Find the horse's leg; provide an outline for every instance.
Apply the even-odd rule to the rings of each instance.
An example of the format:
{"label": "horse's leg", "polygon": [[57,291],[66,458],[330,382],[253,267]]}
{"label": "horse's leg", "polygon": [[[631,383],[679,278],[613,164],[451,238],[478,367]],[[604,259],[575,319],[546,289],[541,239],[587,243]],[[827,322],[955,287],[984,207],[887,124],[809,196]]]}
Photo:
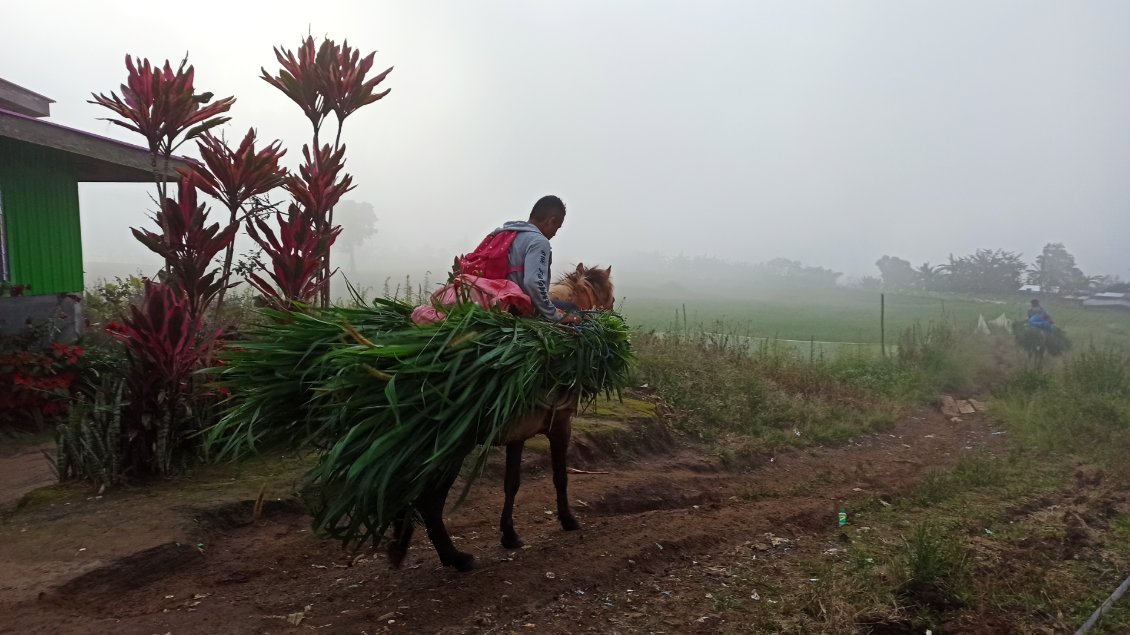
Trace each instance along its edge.
{"label": "horse's leg", "polygon": [[567,453],[571,435],[571,425],[572,411],[557,411],[549,415],[553,418],[547,434],[550,444],[552,471],[557,500],[557,512],[559,520],[564,530],[571,531],[580,529],[580,525],[570,510],[567,491],[568,478],[567,473]]}
{"label": "horse's leg", "polygon": [[417,503],[417,508],[423,517],[427,533],[436,551],[443,566],[453,566],[460,571],[467,571],[472,569],[474,565],[474,557],[470,554],[458,551],[454,545],[443,521],[443,513],[448,493],[457,475],[457,471],[453,471],[450,476],[440,480],[434,489],[424,495]]}
{"label": "horse's leg", "polygon": [[386,547],[387,556],[392,568],[398,569],[406,556],[411,542],[415,527],[412,508],[409,507],[399,514],[393,522],[393,539]]}
{"label": "horse's leg", "polygon": [[506,445],[506,464],[504,484],[505,501],[500,521],[501,543],[504,548],[515,549],[520,548],[523,544],[514,528],[513,519],[513,510],[515,498],[520,486],[521,474],[521,458],[525,440],[510,443]]}

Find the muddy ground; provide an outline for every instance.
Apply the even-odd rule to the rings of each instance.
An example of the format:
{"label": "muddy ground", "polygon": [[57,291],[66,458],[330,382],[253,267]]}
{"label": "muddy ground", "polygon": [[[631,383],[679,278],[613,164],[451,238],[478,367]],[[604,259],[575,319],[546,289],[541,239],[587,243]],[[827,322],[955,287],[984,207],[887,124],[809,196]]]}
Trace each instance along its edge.
{"label": "muddy ground", "polygon": [[[583,530],[563,533],[553,515],[553,493],[544,454],[529,450],[515,520],[526,547],[512,552],[497,544],[502,482],[497,467],[475,485],[467,502],[447,517],[458,546],[477,555],[477,569],[467,574],[443,569],[420,530],[403,570],[391,571],[380,552],[345,553],[338,543],[311,536],[309,520],[290,500],[289,487],[303,465],[293,459],[268,460],[273,474],[203,473],[186,482],[113,490],[101,497],[81,489],[52,489],[26,497],[22,509],[9,508],[0,527],[0,633],[326,633],[629,633],[758,632],[758,617],[810,581],[782,579],[781,562],[836,553],[849,531],[865,527],[877,501],[896,501],[929,472],[970,454],[1002,452],[1004,441],[993,421],[976,414],[956,423],[926,408],[903,418],[888,433],[857,439],[841,447],[792,450],[740,468],[724,466],[701,447],[681,438],[660,418],[623,417],[589,422],[574,451],[574,464],[587,472],[570,475],[570,497]],[[260,520],[251,522],[252,499],[265,486],[268,500]],[[837,512],[842,504],[850,515],[847,530],[837,528]],[[859,624],[859,632],[884,632],[881,625]],[[729,594],[724,603],[707,590],[725,588]],[[5,482],[5,490],[27,486]]]}

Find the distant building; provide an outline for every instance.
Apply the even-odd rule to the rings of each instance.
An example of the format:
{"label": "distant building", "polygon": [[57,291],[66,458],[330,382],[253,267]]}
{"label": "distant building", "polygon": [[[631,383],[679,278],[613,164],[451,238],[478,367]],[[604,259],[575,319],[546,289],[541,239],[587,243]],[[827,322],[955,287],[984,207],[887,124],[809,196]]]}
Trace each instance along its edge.
{"label": "distant building", "polygon": [[1032,284],[1023,284],[1018,290],[1022,293],[1027,293],[1036,294],[1041,293],[1041,289],[1040,285]]}
{"label": "distant building", "polygon": [[1130,309],[1130,293],[1103,292],[1094,294],[1082,301],[1083,306],[1088,307],[1114,307]]}
{"label": "distant building", "polygon": [[15,332],[30,322],[56,319],[66,335],[81,332],[81,294],[84,288],[78,182],[152,182],[156,172],[169,181],[177,178],[176,168],[186,167],[185,161],[174,159],[167,172],[154,169],[148,149],[48,122],[52,100],[0,78],[0,289],[6,290],[0,296],[0,332]]}

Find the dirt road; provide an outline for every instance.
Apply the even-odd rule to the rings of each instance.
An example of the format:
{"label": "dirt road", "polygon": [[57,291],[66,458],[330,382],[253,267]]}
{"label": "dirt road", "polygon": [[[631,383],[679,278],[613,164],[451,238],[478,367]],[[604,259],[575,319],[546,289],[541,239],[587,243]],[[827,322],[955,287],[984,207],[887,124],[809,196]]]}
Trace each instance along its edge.
{"label": "dirt road", "polygon": [[175,488],[80,498],[10,514],[0,526],[0,633],[301,633],[628,633],[751,632],[757,610],[736,621],[723,602],[703,589],[725,588],[754,608],[779,601],[775,563],[787,558],[818,556],[838,546],[837,510],[844,505],[854,527],[862,526],[880,501],[895,501],[927,472],[971,453],[996,451],[1004,445],[990,421],[974,415],[956,423],[924,409],[898,423],[889,433],[860,439],[839,448],[790,451],[740,471],[725,468],[714,458],[676,438],[653,444],[649,453],[631,460],[603,459],[591,447],[585,469],[600,473],[571,475],[570,494],[583,531],[563,533],[553,516],[553,488],[542,458],[531,454],[514,518],[527,547],[511,552],[498,546],[497,523],[502,501],[501,480],[493,475],[478,482],[466,504],[449,515],[449,526],[460,547],[477,555],[478,569],[462,574],[442,568],[420,530],[403,570],[391,572],[380,553],[346,554],[337,543],[311,536],[308,518],[282,501],[270,505],[258,523],[246,524],[248,489],[216,487],[188,500]]}

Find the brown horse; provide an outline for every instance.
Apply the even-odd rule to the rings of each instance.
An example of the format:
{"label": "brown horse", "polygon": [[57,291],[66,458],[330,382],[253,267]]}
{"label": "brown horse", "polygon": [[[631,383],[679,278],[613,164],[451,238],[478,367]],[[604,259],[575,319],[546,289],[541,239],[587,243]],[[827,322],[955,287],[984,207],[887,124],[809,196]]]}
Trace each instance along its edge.
{"label": "brown horse", "polygon": [[[507,435],[497,444],[506,446],[506,467],[504,484],[505,500],[500,522],[501,545],[509,550],[523,545],[514,528],[513,519],[514,501],[520,485],[521,459],[525,441],[538,434],[544,434],[549,439],[553,480],[556,490],[557,514],[564,531],[580,530],[580,525],[571,512],[568,501],[566,459],[571,433],[571,424],[578,405],[579,395],[573,391],[548,396],[544,402],[512,425]],[[454,471],[442,479],[426,494],[414,503],[415,509],[422,518],[428,535],[443,565],[466,571],[474,567],[474,556],[456,549],[443,521],[443,512],[448,493],[457,475]],[[588,268],[579,263],[576,270],[567,274],[550,287],[551,300],[573,304],[580,310],[611,310],[614,302],[614,289],[610,278],[611,268]],[[393,538],[387,546],[388,557],[393,567],[399,567],[408,552],[414,528],[412,510],[405,510],[393,525]]]}
{"label": "brown horse", "polygon": [[582,264],[578,264],[576,270],[565,275],[550,287],[549,293],[551,300],[570,302],[578,306],[580,310],[612,310],[614,303],[614,288],[611,282],[611,267],[602,270],[598,267],[587,268]]}

